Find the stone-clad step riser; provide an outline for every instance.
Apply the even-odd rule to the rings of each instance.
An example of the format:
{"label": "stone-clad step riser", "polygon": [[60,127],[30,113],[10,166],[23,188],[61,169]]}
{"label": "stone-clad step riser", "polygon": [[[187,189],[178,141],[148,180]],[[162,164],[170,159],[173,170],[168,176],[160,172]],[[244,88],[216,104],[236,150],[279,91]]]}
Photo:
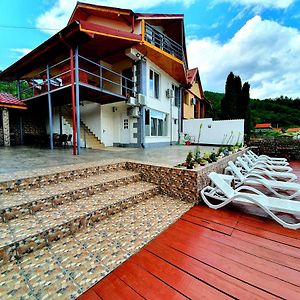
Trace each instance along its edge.
{"label": "stone-clad step riser", "polygon": [[153,197],[159,194],[159,187],[153,187],[153,188],[143,192],[121,200],[105,207],[82,216],[79,216],[70,221],[64,223],[24,239],[12,243],[4,247],[0,248],[0,266],[12,261],[19,259],[23,256],[36,250],[43,248],[56,241],[73,234],[89,226],[91,226],[95,223],[100,221],[109,216],[115,214],[140,202]]}
{"label": "stone-clad step riser", "polygon": [[52,184],[74,180],[81,178],[85,178],[94,175],[98,175],[105,172],[126,169],[126,164],[122,162],[114,164],[96,166],[84,168],[76,170],[69,170],[45,175],[29,177],[21,179],[12,180],[3,182],[0,182],[0,195],[12,192],[17,192],[27,190],[33,188],[37,188]]}
{"label": "stone-clad step riser", "polygon": [[127,184],[136,182],[141,180],[141,176],[138,174],[131,176],[110,181],[75,190],[69,191],[65,193],[52,196],[44,198],[40,200],[35,201],[12,207],[0,210],[0,219],[4,222],[30,214],[33,214],[44,209],[51,207],[56,207],[62,204],[69,202],[78,200],[88,196],[91,196],[98,192],[101,192]]}

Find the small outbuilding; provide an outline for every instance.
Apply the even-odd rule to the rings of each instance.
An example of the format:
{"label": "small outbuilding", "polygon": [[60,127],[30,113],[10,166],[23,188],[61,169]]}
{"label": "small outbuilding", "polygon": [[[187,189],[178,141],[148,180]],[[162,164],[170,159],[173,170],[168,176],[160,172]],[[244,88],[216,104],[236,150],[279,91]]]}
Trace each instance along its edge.
{"label": "small outbuilding", "polygon": [[12,141],[22,144],[23,136],[22,113],[20,111],[27,110],[27,105],[14,96],[8,93],[1,92],[0,95],[0,146],[10,146]]}

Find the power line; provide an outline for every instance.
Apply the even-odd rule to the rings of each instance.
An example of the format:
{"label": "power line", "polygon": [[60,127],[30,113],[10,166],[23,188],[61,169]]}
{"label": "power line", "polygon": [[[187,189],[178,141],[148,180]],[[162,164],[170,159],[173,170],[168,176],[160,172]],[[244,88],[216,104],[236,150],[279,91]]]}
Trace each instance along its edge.
{"label": "power line", "polygon": [[16,29],[20,29],[37,30],[51,30],[56,31],[60,29],[51,28],[35,27],[23,26],[19,26],[5,25],[1,25],[0,23],[0,28]]}

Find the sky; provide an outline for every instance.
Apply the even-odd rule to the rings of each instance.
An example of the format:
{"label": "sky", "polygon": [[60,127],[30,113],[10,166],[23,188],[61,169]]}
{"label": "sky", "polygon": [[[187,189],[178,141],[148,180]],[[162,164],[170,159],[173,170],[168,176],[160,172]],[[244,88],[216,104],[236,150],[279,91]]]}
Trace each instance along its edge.
{"label": "sky", "polygon": [[[202,85],[204,90],[223,92],[227,76],[232,71],[235,75],[239,75],[244,83],[248,81],[251,87],[250,93],[252,98],[274,98],[282,95],[295,98],[300,96],[300,0],[140,0],[136,1],[128,0],[81,0],[85,2],[132,9],[136,12],[171,13],[183,13],[185,17],[185,26],[189,68],[199,67]],[[76,0],[0,0],[0,71],[4,69],[46,40],[65,26],[76,4]]]}

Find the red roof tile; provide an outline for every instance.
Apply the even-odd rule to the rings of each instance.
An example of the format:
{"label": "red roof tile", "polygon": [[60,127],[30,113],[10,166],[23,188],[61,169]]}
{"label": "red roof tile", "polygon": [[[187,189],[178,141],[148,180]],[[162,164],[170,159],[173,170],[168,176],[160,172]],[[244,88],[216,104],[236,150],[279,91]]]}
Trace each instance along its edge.
{"label": "red roof tile", "polygon": [[256,123],[255,128],[272,128],[272,127],[271,123],[262,123],[261,124],[257,124]]}
{"label": "red roof tile", "polygon": [[0,106],[5,106],[9,107],[14,106],[20,106],[18,107],[23,108],[27,107],[25,103],[19,100],[15,97],[12,95],[8,93],[1,92],[0,95]]}

